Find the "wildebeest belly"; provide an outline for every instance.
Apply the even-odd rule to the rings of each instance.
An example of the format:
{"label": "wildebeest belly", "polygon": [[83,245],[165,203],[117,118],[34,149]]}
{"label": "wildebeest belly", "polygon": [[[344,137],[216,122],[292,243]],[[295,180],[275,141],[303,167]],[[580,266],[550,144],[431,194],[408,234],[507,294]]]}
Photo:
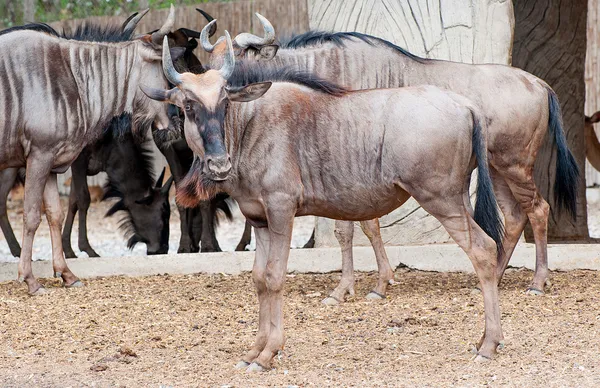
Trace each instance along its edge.
{"label": "wildebeest belly", "polygon": [[358,184],[346,187],[336,186],[317,194],[305,192],[302,203],[297,213],[298,216],[311,215],[335,219],[361,221],[380,217],[389,213],[399,207],[411,196],[394,183],[390,182],[368,186]]}

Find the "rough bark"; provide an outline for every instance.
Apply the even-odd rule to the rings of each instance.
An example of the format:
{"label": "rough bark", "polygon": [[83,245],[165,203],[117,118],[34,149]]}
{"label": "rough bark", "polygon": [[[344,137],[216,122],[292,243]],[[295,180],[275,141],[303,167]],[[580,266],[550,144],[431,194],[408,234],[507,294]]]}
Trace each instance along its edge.
{"label": "rough bark", "polygon": [[[512,50],[512,39],[514,20],[511,1],[505,0],[415,0],[401,1],[383,0],[308,0],[309,24],[311,29],[342,31],[356,31],[377,36],[390,41],[420,56],[472,63],[494,63],[509,64]],[[437,243],[451,241],[449,236],[438,221],[423,210],[411,199],[400,208],[381,219],[382,237],[385,243],[396,245]],[[333,221],[319,218],[315,238],[316,246],[338,246],[333,233]],[[356,223],[354,245],[371,245]]]}
{"label": "rough bark", "polygon": [[34,0],[23,0],[23,19],[24,23],[34,22],[35,20],[35,9],[36,1]]}
{"label": "rough bark", "polygon": [[[585,91],[584,73],[586,49],[586,32],[587,0],[515,0],[515,38],[513,52],[513,65],[521,68],[545,80],[556,92],[561,102],[567,141],[581,169],[577,208],[577,219],[573,221],[567,213],[558,213],[556,206],[552,206],[551,211],[548,232],[549,241],[585,240],[589,238],[587,223],[587,213],[585,191],[585,174],[584,113]],[[535,178],[540,191],[550,204],[554,204],[553,187],[555,179],[555,165],[556,151],[552,139],[548,136],[536,159]],[[526,231],[526,240],[533,241],[530,227]]]}

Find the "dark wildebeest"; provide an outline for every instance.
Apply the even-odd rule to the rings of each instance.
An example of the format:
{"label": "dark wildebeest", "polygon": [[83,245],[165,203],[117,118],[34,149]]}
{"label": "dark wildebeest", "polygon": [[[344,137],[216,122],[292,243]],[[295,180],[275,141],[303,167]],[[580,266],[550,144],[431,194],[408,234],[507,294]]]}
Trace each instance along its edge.
{"label": "dark wildebeest", "polygon": [[[154,122],[158,128],[168,128],[166,107],[147,98],[138,88],[141,83],[158,87],[167,87],[168,83],[161,73],[161,40],[174,26],[174,11],[172,7],[167,21],[156,33],[131,40],[135,26],[139,18],[135,17],[126,29],[104,28],[107,43],[74,41],[58,37],[43,28],[35,32],[25,26],[4,31],[0,37],[0,50],[3,54],[0,63],[0,76],[4,86],[0,92],[0,105],[4,113],[0,118],[0,136],[2,140],[0,151],[0,169],[15,167],[26,167],[24,210],[24,228],[21,254],[18,269],[18,279],[26,282],[30,294],[44,293],[44,289],[32,274],[31,261],[33,239],[40,222],[42,198],[50,229],[54,275],[62,279],[66,287],[83,285],[68,267],[64,257],[61,235],[63,217],[55,175],[65,171],[85,147],[98,139],[112,118],[130,111],[133,116],[133,130],[147,126],[140,124]],[[85,26],[91,32],[95,28]]]}
{"label": "dark wildebeest", "polygon": [[[243,37],[234,39],[233,45],[237,56],[255,59],[273,58],[272,63],[276,65],[289,65],[299,70],[308,71],[353,90],[423,85],[433,85],[459,93],[471,99],[485,114],[489,132],[488,150],[491,154],[490,169],[498,202],[505,220],[504,252],[498,258],[498,280],[500,281],[528,219],[532,226],[536,247],[536,267],[533,281],[528,291],[535,294],[542,293],[549,274],[547,259],[547,229],[549,206],[537,189],[533,177],[534,161],[548,131],[555,143],[557,155],[554,199],[560,208],[565,208],[575,217],[578,177],[578,167],[568,147],[562,126],[562,117],[559,103],[555,93],[544,81],[520,69],[501,65],[476,65],[420,58],[389,42],[372,36],[353,32],[331,33],[311,31],[297,36],[282,44],[279,50],[273,44],[274,38],[262,46]],[[342,280],[329,301],[342,300],[347,292],[352,290],[354,279],[352,271],[352,241],[353,225],[339,220],[336,224],[336,234],[342,247],[344,268]],[[384,295],[389,280],[393,279],[393,272],[385,255],[377,219],[360,224],[374,246],[379,267],[379,280],[372,296]],[[212,46],[205,34],[200,45],[213,52],[209,63],[221,63],[225,45],[221,41]]]}
{"label": "dark wildebeest", "polygon": [[[184,134],[197,157],[185,180],[177,186],[179,201],[184,205],[193,205],[220,192],[225,192],[238,202],[242,212],[256,229],[257,245],[253,276],[259,299],[259,327],[255,344],[237,366],[259,371],[269,365],[273,357],[284,345],[283,314],[283,290],[294,217],[311,214],[335,219],[366,220],[382,216],[401,205],[412,196],[429,212],[436,217],[471,259],[481,284],[485,309],[485,332],[478,346],[479,360],[492,357],[503,338],[500,322],[496,265],[497,247],[501,247],[502,225],[493,192],[487,164],[485,120],[479,110],[464,97],[431,86],[350,92],[306,73],[298,73],[285,68],[271,69],[258,65],[234,68],[234,55],[230,37],[226,31],[227,51],[220,70],[210,70],[200,75],[177,72],[169,56],[168,41],[164,39],[163,64],[166,77],[177,87],[170,90],[143,89],[151,98],[178,105],[185,113]],[[478,168],[477,202],[473,219],[467,183],[476,164]]]}
{"label": "dark wildebeest", "polygon": [[[168,192],[172,183],[172,178],[163,186],[164,170],[155,185],[153,178],[151,150],[147,148],[129,132],[106,132],[99,141],[85,148],[71,166],[72,176],[67,217],[62,235],[64,252],[67,259],[76,257],[71,246],[71,232],[75,216],[79,211],[79,249],[92,257],[99,257],[90,245],[87,235],[87,214],[90,204],[90,195],[87,183],[87,176],[95,175],[102,171],[107,172],[108,182],[104,198],[119,198],[107,213],[107,217],[119,211],[123,211],[124,215],[122,226],[128,240],[127,245],[130,249],[140,242],[146,243],[148,255],[167,253],[168,247],[170,210]],[[0,224],[12,254],[18,257],[21,251],[6,214],[6,200],[10,190],[17,178],[17,168],[10,168],[0,172]],[[108,131],[130,130],[130,118],[127,113],[111,121]]]}

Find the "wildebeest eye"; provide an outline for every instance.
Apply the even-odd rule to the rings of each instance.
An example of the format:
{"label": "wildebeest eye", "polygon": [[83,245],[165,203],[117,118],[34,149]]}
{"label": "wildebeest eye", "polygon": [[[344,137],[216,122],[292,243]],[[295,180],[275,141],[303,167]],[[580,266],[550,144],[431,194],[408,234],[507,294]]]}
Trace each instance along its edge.
{"label": "wildebeest eye", "polygon": [[191,109],[191,107],[188,103],[187,105],[186,103],[185,108],[186,111],[190,111]]}

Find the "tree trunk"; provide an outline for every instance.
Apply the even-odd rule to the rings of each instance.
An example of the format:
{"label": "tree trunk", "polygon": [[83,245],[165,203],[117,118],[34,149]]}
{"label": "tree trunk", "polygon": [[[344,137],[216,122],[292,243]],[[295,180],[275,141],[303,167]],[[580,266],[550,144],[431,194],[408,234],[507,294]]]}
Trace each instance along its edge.
{"label": "tree trunk", "polygon": [[[585,87],[586,91],[585,106],[586,115],[591,116],[596,112],[600,110],[600,18],[600,0],[588,0],[587,31],[587,45],[585,66]],[[600,185],[600,170],[595,169],[590,163],[586,161],[586,186]]]}
{"label": "tree trunk", "polygon": [[[494,0],[446,0],[441,2],[428,0],[393,1],[389,0],[308,0],[310,29],[330,31],[356,31],[376,36],[390,41],[420,56],[471,63],[491,63],[510,64],[514,19],[511,2]],[[436,243],[451,241],[450,237],[438,221],[422,209],[412,199],[398,209],[381,219],[382,237],[385,243],[395,245]],[[333,220],[318,219],[315,246],[338,246],[333,233]],[[355,245],[371,245],[357,225],[355,231]]]}
{"label": "tree trunk", "polygon": [[[577,220],[572,220],[566,212],[560,213],[554,204],[553,186],[555,179],[555,160],[556,153],[553,139],[547,137],[537,157],[535,171],[536,183],[541,193],[551,205],[550,223],[548,230],[548,241],[589,240],[585,191],[585,172],[584,116],[585,88],[584,73],[585,67],[587,0],[515,0],[515,40],[513,50],[513,65],[523,69],[545,80],[556,92],[561,102],[566,136],[569,147],[573,153],[581,170],[578,192],[577,211]],[[532,234],[529,226],[526,231],[526,240],[533,241]]]}
{"label": "tree trunk", "polygon": [[36,1],[34,0],[23,0],[23,22],[26,23],[30,23],[35,21],[35,11]]}
{"label": "tree trunk", "polygon": [[138,2],[139,6],[139,10],[143,10],[149,8],[149,0],[139,0]]}

